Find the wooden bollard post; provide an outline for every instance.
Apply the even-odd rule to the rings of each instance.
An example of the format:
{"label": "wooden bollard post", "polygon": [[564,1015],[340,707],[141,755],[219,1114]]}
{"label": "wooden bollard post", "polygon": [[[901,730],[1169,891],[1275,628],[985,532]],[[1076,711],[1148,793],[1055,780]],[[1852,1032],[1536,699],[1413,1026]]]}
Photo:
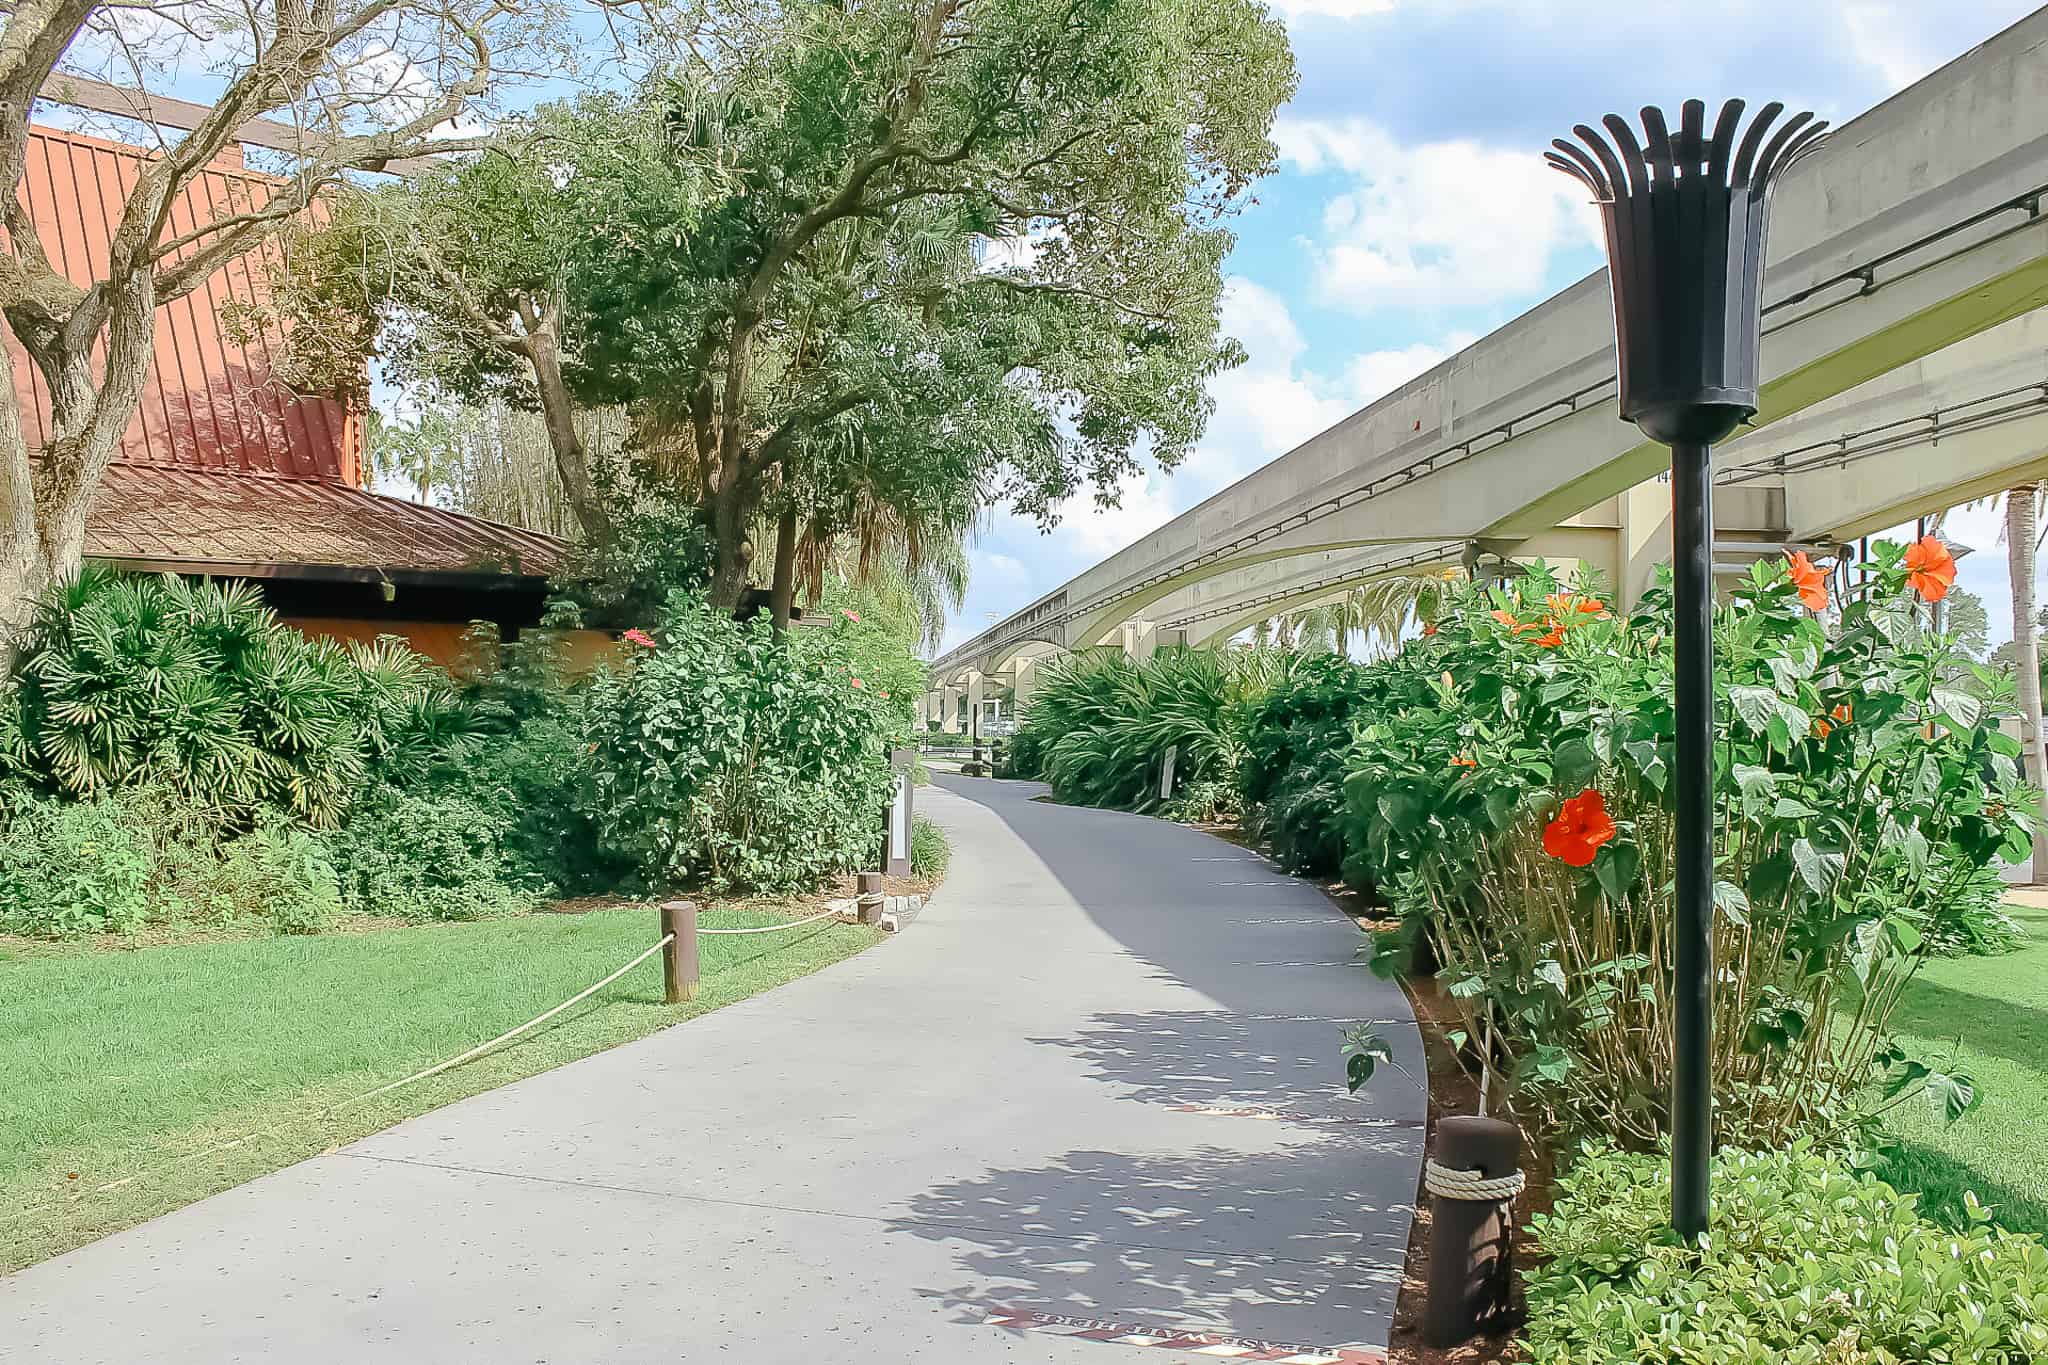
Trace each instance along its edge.
{"label": "wooden bollard post", "polygon": [[878,872],[862,872],[857,875],[857,903],[858,919],[860,923],[872,925],[880,922],[884,902],[883,875]]}
{"label": "wooden bollard post", "polygon": [[693,901],[679,900],[663,903],[660,908],[661,934],[668,939],[662,951],[665,1002],[672,1005],[692,1000],[700,977],[699,943],[697,930],[698,908]]}
{"label": "wooden bollard post", "polygon": [[[1497,1331],[1508,1325],[1512,1310],[1511,1277],[1512,1198],[1491,1200],[1459,1199],[1433,1193],[1427,1294],[1423,1320],[1424,1342],[1442,1349],[1465,1342],[1482,1331]],[[1510,1177],[1519,1170],[1521,1135],[1513,1124],[1489,1118],[1451,1115],[1438,1124],[1435,1160],[1440,1166],[1492,1180]]]}

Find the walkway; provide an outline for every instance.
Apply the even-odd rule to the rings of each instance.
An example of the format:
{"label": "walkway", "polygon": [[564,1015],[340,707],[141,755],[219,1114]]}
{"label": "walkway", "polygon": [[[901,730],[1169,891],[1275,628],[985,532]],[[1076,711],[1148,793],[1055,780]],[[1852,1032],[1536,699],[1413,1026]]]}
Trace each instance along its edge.
{"label": "walkway", "polygon": [[1361,1101],[1342,1094],[1339,1022],[1380,1016],[1412,1070],[1420,1050],[1403,996],[1351,962],[1359,936],[1319,895],[1231,845],[1158,821],[1031,802],[1029,785],[947,777],[919,794],[958,847],[952,878],[902,939],[684,1026],[443,1109],[0,1281],[0,1358],[49,1365],[109,1362],[697,1365],[701,1362],[1076,1362],[1300,1358],[1301,1352],[1103,1344],[1062,1334],[1103,1324],[1319,1347],[1384,1345],[1420,1158],[1422,1096],[1392,1071]]}

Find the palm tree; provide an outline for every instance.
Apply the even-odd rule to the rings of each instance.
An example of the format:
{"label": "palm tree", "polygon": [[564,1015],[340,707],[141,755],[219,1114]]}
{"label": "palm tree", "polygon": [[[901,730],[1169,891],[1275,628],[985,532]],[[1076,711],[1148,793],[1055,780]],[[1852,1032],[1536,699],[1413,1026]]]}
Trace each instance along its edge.
{"label": "palm tree", "polygon": [[[2005,494],[2008,562],[2013,615],[2014,647],[2025,769],[2028,782],[2039,790],[2048,784],[2048,761],[2043,751],[2039,641],[2036,626],[2036,556],[2039,543],[2041,484],[2031,483],[2017,486]],[[2048,832],[2036,823],[2030,881],[2048,881]]]}
{"label": "palm tree", "polygon": [[1395,575],[1362,583],[1331,603],[1294,613],[1286,623],[1299,647],[1319,646],[1349,657],[1355,635],[1367,661],[1389,658],[1399,650],[1403,634],[1411,622],[1427,622],[1440,608],[1447,586],[1458,577],[1458,570]]}

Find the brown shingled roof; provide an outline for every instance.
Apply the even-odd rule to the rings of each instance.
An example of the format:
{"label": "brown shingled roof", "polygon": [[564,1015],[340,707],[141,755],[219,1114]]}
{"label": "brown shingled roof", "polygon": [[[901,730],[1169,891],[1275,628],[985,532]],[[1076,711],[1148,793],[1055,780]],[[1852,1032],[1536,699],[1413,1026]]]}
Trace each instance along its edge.
{"label": "brown shingled roof", "polygon": [[317,577],[368,580],[468,574],[545,577],[560,568],[568,545],[547,535],[337,484],[271,477],[117,464],[110,470],[89,518],[86,557],[139,569],[256,577]]}

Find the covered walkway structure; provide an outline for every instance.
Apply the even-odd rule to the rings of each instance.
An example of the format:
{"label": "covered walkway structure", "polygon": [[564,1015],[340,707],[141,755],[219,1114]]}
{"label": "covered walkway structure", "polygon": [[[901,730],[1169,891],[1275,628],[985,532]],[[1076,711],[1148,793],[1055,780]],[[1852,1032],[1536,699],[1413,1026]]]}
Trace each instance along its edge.
{"label": "covered walkway structure", "polygon": [[[1775,197],[1765,297],[1762,406],[1755,429],[1717,451],[1716,559],[1733,567],[1797,544],[1823,547],[2041,475],[2048,462],[2048,262],[2048,9],[2035,14],[1842,128],[1791,171]],[[1142,655],[1161,643],[1218,643],[1257,619],[1325,602],[1377,576],[1505,558],[1587,560],[1629,601],[1668,554],[1668,490],[1656,480],[1666,456],[1615,415],[1612,323],[1605,271],[1582,281],[939,658],[923,708],[929,722],[955,730],[969,703],[997,684],[1028,697],[1034,658],[1109,643]]]}

